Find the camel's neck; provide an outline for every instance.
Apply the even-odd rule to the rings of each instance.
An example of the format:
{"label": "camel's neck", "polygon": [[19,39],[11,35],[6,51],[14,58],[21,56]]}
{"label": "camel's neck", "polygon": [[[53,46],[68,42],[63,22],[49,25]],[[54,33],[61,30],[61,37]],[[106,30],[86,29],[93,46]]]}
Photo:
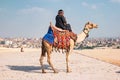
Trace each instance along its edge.
{"label": "camel's neck", "polygon": [[77,41],[75,42],[80,43],[84,40],[85,40],[85,39],[87,36],[90,30],[89,29],[85,30],[87,29],[83,29],[83,31],[79,34],[77,36]]}

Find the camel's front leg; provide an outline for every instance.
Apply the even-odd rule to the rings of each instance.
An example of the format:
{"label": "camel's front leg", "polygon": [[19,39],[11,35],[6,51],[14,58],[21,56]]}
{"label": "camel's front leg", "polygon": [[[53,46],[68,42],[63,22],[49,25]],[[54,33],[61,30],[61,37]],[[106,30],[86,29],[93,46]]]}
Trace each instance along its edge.
{"label": "camel's front leg", "polygon": [[68,73],[72,71],[70,70],[69,65],[69,52],[67,52],[66,55],[66,65],[67,71]]}
{"label": "camel's front leg", "polygon": [[67,72],[71,72],[70,68],[69,67],[69,57],[73,50],[74,46],[74,42],[71,38],[70,41],[70,50],[66,52],[66,62]]}
{"label": "camel's front leg", "polygon": [[47,53],[47,61],[52,68],[54,72],[54,73],[58,73],[58,71],[54,68],[52,63],[51,62],[51,51],[47,51],[48,55]]}

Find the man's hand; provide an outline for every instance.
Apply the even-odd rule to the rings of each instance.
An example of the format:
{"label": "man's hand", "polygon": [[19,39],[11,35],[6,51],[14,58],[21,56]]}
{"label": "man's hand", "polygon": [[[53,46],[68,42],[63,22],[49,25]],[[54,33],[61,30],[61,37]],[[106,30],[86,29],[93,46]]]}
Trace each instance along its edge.
{"label": "man's hand", "polygon": [[67,24],[68,23],[64,23],[65,27]]}

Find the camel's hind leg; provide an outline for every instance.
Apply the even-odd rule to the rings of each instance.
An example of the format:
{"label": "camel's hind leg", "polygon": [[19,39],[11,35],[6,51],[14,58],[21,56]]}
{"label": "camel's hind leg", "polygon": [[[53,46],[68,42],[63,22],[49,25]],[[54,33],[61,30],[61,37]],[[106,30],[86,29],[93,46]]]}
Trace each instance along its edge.
{"label": "camel's hind leg", "polygon": [[44,69],[43,61],[44,57],[44,56],[41,55],[40,60],[39,60],[41,65],[42,73],[46,73]]}
{"label": "camel's hind leg", "polygon": [[54,73],[58,73],[58,71],[54,68],[52,63],[51,62],[51,55],[52,47],[48,49],[47,52],[47,61],[51,67],[53,69]]}
{"label": "camel's hind leg", "polygon": [[46,55],[46,50],[44,45],[42,45],[42,50],[40,51],[42,51],[39,61],[41,65],[42,73],[46,73],[44,69],[43,60]]}
{"label": "camel's hind leg", "polygon": [[71,72],[71,69],[69,67],[69,57],[73,50],[75,42],[74,44],[74,42],[71,38],[70,40],[70,50],[66,52],[66,64],[67,72]]}

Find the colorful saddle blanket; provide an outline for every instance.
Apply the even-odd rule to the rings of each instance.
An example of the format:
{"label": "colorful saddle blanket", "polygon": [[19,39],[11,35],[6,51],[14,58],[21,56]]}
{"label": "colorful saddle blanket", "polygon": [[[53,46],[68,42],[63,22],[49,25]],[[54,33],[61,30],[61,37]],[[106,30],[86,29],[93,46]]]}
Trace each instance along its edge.
{"label": "colorful saddle blanket", "polygon": [[62,32],[64,31],[59,31],[55,29],[53,29],[54,40],[54,44],[53,44],[55,48],[60,49],[64,49],[69,50],[70,48],[70,38],[71,40],[70,35],[69,31],[66,31]]}
{"label": "colorful saddle blanket", "polygon": [[47,34],[42,38],[50,44],[54,46],[55,48],[60,49],[64,49],[69,50],[70,48],[70,39],[73,39],[75,42],[77,38],[77,35],[72,32],[66,31],[60,31],[54,28],[49,27]]}

